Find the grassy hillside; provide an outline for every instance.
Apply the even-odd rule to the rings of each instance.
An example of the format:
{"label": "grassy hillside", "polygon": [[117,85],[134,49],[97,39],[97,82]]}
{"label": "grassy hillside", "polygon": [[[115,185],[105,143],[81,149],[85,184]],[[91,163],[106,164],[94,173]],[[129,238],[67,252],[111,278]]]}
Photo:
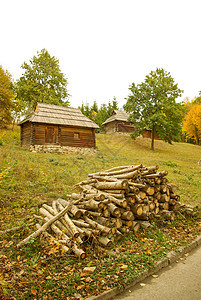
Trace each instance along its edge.
{"label": "grassy hillside", "polygon": [[[146,166],[159,165],[159,171],[167,170],[169,182],[175,183],[178,187],[178,192],[183,202],[201,206],[201,194],[200,187],[201,169],[198,165],[198,161],[201,157],[201,147],[188,144],[177,143],[169,145],[161,141],[156,141],[155,152],[150,150],[150,140],[141,138],[134,141],[128,136],[122,135],[111,135],[97,134],[97,153],[92,156],[71,155],[47,153],[32,153],[19,146],[19,130],[0,132],[0,234],[0,294],[0,298],[11,299],[66,299],[73,300],[78,298],[85,299],[90,296],[99,294],[106,290],[116,286],[129,283],[146,269],[151,269],[155,266],[157,261],[166,256],[169,251],[174,250],[178,251],[179,247],[189,242],[199,234],[201,227],[201,223],[199,219],[188,218],[178,214],[177,219],[172,222],[160,223],[152,222],[153,227],[148,230],[141,229],[139,233],[127,235],[109,249],[101,248],[94,244],[85,244],[87,255],[86,259],[81,261],[73,255],[63,253],[58,245],[55,246],[53,242],[38,238],[30,241],[23,248],[17,248],[16,245],[35,230],[35,218],[33,214],[37,214],[38,206],[45,201],[51,201],[60,197],[66,198],[66,194],[74,190],[73,185],[86,178],[89,173],[100,171],[114,166],[142,164]],[[85,267],[95,266],[97,270],[92,274],[87,275],[83,271]],[[6,229],[27,224],[20,229],[8,232],[1,232]]]}
{"label": "grassy hillside", "polygon": [[201,206],[201,169],[198,165],[198,161],[201,157],[201,147],[189,144],[177,143],[170,145],[161,141],[156,141],[155,146],[155,151],[150,151],[150,139],[138,138],[135,142],[129,136],[121,135],[111,135],[97,134],[97,154],[90,156],[73,155],[46,153],[33,153],[20,147],[19,136],[19,129],[13,132],[9,131],[0,133],[0,140],[4,141],[0,148],[0,207],[2,213],[12,212],[13,222],[20,218],[24,211],[36,212],[40,203],[60,197],[66,198],[66,194],[73,191],[73,185],[86,178],[89,173],[110,168],[114,166],[125,165],[133,165],[141,163],[146,166],[158,165],[160,170],[167,170],[169,173],[167,179],[178,186],[178,193],[181,197],[182,202]]}

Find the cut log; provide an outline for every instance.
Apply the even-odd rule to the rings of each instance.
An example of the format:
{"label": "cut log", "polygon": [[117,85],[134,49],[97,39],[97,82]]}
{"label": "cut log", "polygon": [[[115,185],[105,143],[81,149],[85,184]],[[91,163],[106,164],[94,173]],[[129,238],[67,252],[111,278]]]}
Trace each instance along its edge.
{"label": "cut log", "polygon": [[[73,234],[73,237],[76,238],[79,236],[79,232],[76,226],[69,217],[67,213],[65,214],[64,215],[64,219],[70,229],[70,230]],[[59,203],[58,202],[59,209],[62,211],[63,210],[63,206]]]}
{"label": "cut log", "polygon": [[62,211],[57,215],[44,224],[43,226],[33,233],[26,238],[24,240],[17,244],[17,247],[20,247],[26,243],[31,239],[35,238],[41,234],[43,232],[53,223],[66,213],[72,206],[74,204],[80,203],[78,202],[82,200],[80,199],[79,199],[76,201],[71,200],[68,205],[68,207],[67,205],[63,211]]}
{"label": "cut log", "polygon": [[169,198],[167,194],[161,194],[161,196],[160,200],[157,200],[160,202],[165,203],[163,202],[168,202],[169,200]]}
{"label": "cut log", "polygon": [[137,221],[137,222],[142,228],[147,229],[153,227],[149,222],[141,220]]}
{"label": "cut log", "polygon": [[[69,237],[73,236],[73,233],[66,222],[62,218],[59,220],[55,221],[55,225],[64,233]],[[42,206],[39,210],[40,214],[44,216],[46,221],[51,220],[53,217],[53,215],[47,210],[43,207]]]}
{"label": "cut log", "polygon": [[[53,236],[46,231],[44,231],[43,234],[45,237],[52,239],[55,244],[58,245],[59,242],[59,244],[62,243],[58,240],[55,240]],[[68,253],[69,251],[70,253],[70,248],[65,245],[62,244],[61,246],[64,251]],[[40,229],[41,227],[41,225],[40,224],[36,224],[37,229]],[[63,242],[68,243],[68,241],[66,240],[63,241],[62,239]]]}
{"label": "cut log", "polygon": [[160,189],[161,193],[167,193],[167,185],[165,184],[161,184],[160,188],[161,187]]}
{"label": "cut log", "polygon": [[169,208],[169,203],[167,202],[163,202],[165,203],[159,203],[159,206],[160,210],[168,210]]}
{"label": "cut log", "polygon": [[98,182],[93,185],[98,189],[102,190],[103,189],[127,189],[128,187],[128,181],[126,180],[122,180],[120,181],[121,180],[114,182]]}
{"label": "cut log", "polygon": [[167,185],[170,191],[170,193],[175,193],[178,188],[176,185],[169,183]]}
{"label": "cut log", "polygon": [[131,182],[129,182],[129,186],[133,186],[137,188],[142,189],[146,187],[146,185],[141,183]]}
{"label": "cut log", "polygon": [[73,223],[78,227],[82,227],[89,228],[90,226],[90,225],[82,220],[72,220]]}
{"label": "cut log", "polygon": [[108,203],[108,209],[111,214],[116,217],[120,217],[121,213],[119,208],[115,205],[112,203]]}
{"label": "cut log", "polygon": [[138,194],[138,198],[139,196],[143,201],[146,197],[146,193],[142,191],[141,190]]}
{"label": "cut log", "polygon": [[118,175],[116,175],[114,176],[118,179],[132,179],[136,177],[140,172],[139,170],[134,170],[136,171],[131,172]]}
{"label": "cut log", "polygon": [[95,211],[99,209],[100,207],[101,209],[102,204],[103,203],[92,199],[86,201],[82,201],[78,206],[79,208],[83,208],[89,210],[95,210]]}
{"label": "cut log", "polygon": [[110,225],[110,222],[108,218],[103,218],[105,217],[98,216],[96,220],[97,220],[98,223],[107,227]]}
{"label": "cut log", "polygon": [[152,195],[156,192],[155,191],[154,187],[147,185],[143,188],[143,191],[145,191],[147,195]]}
{"label": "cut log", "polygon": [[110,190],[105,189],[104,192],[112,194],[115,194],[115,198],[116,196],[116,194],[122,195],[126,194],[125,193],[125,190],[115,190],[117,189],[113,190],[112,189]]}
{"label": "cut log", "polygon": [[121,199],[123,200],[119,199],[118,199],[110,195],[108,195],[108,199],[117,205],[125,208],[126,206],[127,208],[127,204],[128,204],[126,200],[127,199]]}
{"label": "cut log", "polygon": [[76,255],[77,256],[81,259],[83,260],[86,256],[85,250],[84,252],[83,250],[78,248],[76,244],[75,243],[72,247],[72,250]]}
{"label": "cut log", "polygon": [[109,247],[112,243],[112,241],[105,236],[101,236],[97,238],[100,244],[106,247]]}
{"label": "cut log", "polygon": [[[72,246],[72,242],[70,238],[63,232],[65,231],[61,229],[54,223],[55,224],[51,224],[51,226],[50,226],[53,232],[55,232],[58,238],[61,239],[61,238],[66,240],[67,245],[70,247]],[[45,217],[44,220],[47,221],[49,220],[48,217]],[[62,229],[62,226],[61,227]]]}
{"label": "cut log", "polygon": [[137,222],[133,221],[133,225],[132,225],[131,229],[134,233],[138,233],[140,229],[140,226],[139,222]]}
{"label": "cut log", "polygon": [[101,212],[97,212],[91,211],[88,210],[88,215],[90,215],[97,218],[97,217],[101,217]]}
{"label": "cut log", "polygon": [[126,220],[132,220],[133,221],[134,220],[134,216],[132,211],[128,211],[124,212],[121,216],[121,219]]}
{"label": "cut log", "polygon": [[119,228],[119,231],[124,234],[128,234],[130,230],[129,229],[129,228],[124,226],[124,227]]}
{"label": "cut log", "polygon": [[90,225],[91,225],[92,228],[100,230],[100,231],[105,233],[108,234],[112,232],[111,228],[109,228],[98,223],[92,220],[85,216],[84,215],[84,220]]}
{"label": "cut log", "polygon": [[106,218],[109,218],[111,214],[110,213],[109,209],[106,209],[102,211],[102,216]]}
{"label": "cut log", "polygon": [[142,199],[137,195],[135,195],[135,202],[139,204],[142,204],[144,202],[143,199]]}
{"label": "cut log", "polygon": [[133,212],[135,216],[139,216],[142,215],[143,211],[142,205],[138,204],[133,204],[129,207],[131,207],[131,211]]}

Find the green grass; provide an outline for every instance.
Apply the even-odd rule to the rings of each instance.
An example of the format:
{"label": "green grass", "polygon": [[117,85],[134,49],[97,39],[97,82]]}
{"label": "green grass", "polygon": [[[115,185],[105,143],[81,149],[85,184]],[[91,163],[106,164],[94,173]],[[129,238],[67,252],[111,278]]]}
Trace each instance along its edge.
{"label": "green grass", "polygon": [[[38,213],[38,206],[45,202],[49,202],[60,197],[65,199],[67,194],[75,191],[74,184],[86,179],[88,174],[116,166],[142,164],[146,166],[159,165],[159,171],[168,170],[168,180],[178,186],[178,193],[181,197],[181,202],[201,206],[201,168],[197,165],[201,157],[201,147],[189,144],[179,143],[167,144],[161,141],[155,141],[155,151],[150,150],[150,139],[139,138],[134,142],[129,136],[121,135],[111,135],[97,134],[96,138],[97,146],[97,153],[91,156],[87,155],[71,155],[51,153],[33,153],[20,147],[19,130],[0,132],[0,212],[1,216],[0,223],[0,231],[12,227],[35,222],[34,215]],[[91,245],[86,249],[87,257],[84,261],[80,261],[72,255],[65,256],[59,248],[48,242],[44,242],[37,238],[21,249],[16,249],[16,244],[36,229],[34,225],[25,227],[18,231],[8,233],[1,236],[0,249],[0,275],[0,294],[12,296],[18,299],[34,299],[36,293],[38,300],[51,294],[52,299],[75,299],[74,294],[78,293],[84,298],[90,295],[99,293],[109,288],[129,282],[147,268],[153,268],[157,260],[165,256],[169,250],[177,250],[179,246],[184,245],[198,234],[201,224],[196,220],[192,219],[178,220],[171,222],[154,224],[153,228],[148,231],[141,230],[138,235],[130,235],[107,250],[100,249]],[[83,276],[82,271],[85,266],[97,266],[94,274],[87,276]]]}

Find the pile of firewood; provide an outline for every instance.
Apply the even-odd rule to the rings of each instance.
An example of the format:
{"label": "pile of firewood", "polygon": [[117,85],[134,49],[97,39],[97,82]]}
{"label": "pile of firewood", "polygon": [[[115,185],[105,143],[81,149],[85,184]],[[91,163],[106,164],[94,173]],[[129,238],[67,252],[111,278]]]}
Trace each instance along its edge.
{"label": "pile of firewood", "polygon": [[[181,204],[179,195],[175,194],[176,186],[169,183],[166,177],[167,171],[158,172],[158,166],[148,167],[141,165],[135,166],[126,166],[116,167],[103,172],[89,174],[88,179],[77,184],[76,186],[79,192],[67,195],[68,201],[60,198],[50,204],[52,205],[45,204],[39,209],[41,224],[37,224],[38,229],[35,236],[32,233],[31,238],[43,233],[45,236],[52,237],[56,244],[59,242],[62,246],[63,250],[67,252],[72,251],[83,260],[86,255],[85,251],[82,249],[85,242],[95,242],[103,246],[108,246],[123,235],[131,231],[137,232],[141,226],[146,227],[150,226],[149,220],[162,218],[166,220],[174,220],[175,215],[173,211],[186,210],[190,215],[195,213],[194,209]],[[27,241],[29,237],[17,245],[19,246]]]}

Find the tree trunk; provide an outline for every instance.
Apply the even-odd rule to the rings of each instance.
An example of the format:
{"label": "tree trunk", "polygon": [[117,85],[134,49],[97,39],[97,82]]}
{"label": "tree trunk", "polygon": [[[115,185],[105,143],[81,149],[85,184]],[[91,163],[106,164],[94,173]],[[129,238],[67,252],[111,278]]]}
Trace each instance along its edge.
{"label": "tree trunk", "polygon": [[153,124],[152,131],[152,139],[151,146],[151,150],[154,150],[154,145],[155,131],[155,127]]}

